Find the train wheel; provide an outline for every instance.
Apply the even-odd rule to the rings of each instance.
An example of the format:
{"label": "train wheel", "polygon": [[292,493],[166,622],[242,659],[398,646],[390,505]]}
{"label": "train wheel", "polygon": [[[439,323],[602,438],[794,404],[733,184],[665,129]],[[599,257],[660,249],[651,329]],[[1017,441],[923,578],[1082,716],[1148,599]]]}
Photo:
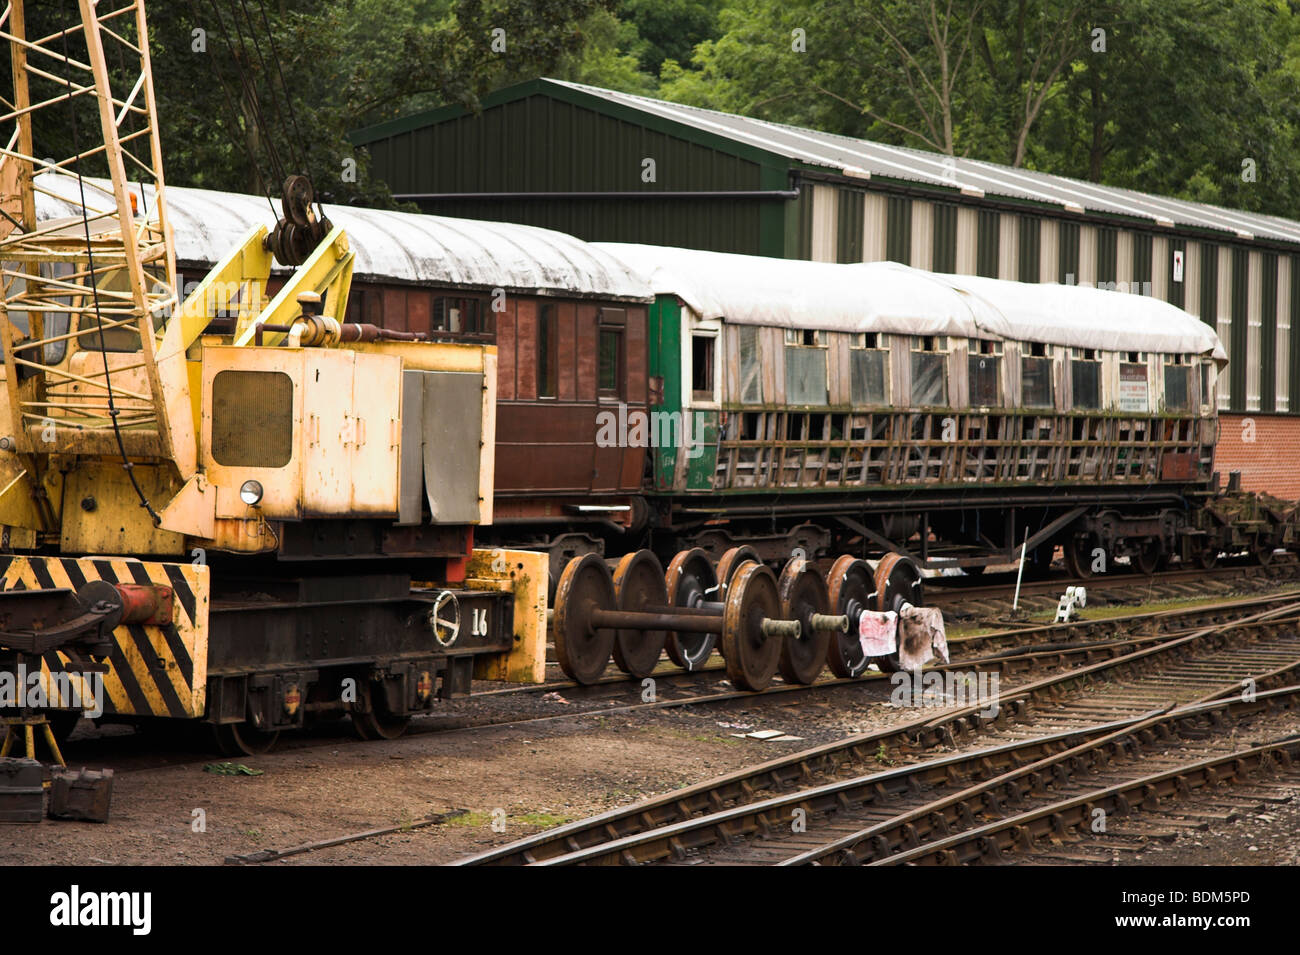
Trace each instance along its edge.
{"label": "train wheel", "polygon": [[279,737],[279,731],[266,732],[258,730],[247,722],[226,724],[210,724],[213,741],[221,754],[230,757],[263,755],[273,748]]}
{"label": "train wheel", "polygon": [[566,567],[557,586],[556,603],[553,624],[555,651],[562,670],[571,679],[583,685],[595,683],[605,672],[614,645],[615,631],[607,628],[593,628],[590,623],[590,614],[596,610],[615,610],[617,603],[613,581],[603,558],[595,554],[586,554],[572,559]]}
{"label": "train wheel", "polygon": [[1259,535],[1253,543],[1251,550],[1251,555],[1255,562],[1263,566],[1271,564],[1275,555],[1275,548],[1271,536]]}
{"label": "train wheel", "polygon": [[1217,565],[1219,557],[1219,551],[1217,547],[1209,547],[1196,553],[1193,558],[1197,567],[1203,570],[1211,570]]}
{"label": "train wheel", "polygon": [[1142,545],[1137,555],[1132,558],[1135,569],[1140,573],[1147,576],[1152,576],[1159,570],[1162,554],[1162,549],[1159,541],[1148,541]]}
{"label": "train wheel", "polygon": [[836,560],[828,576],[829,605],[832,613],[850,616],[849,632],[833,634],[828,644],[827,663],[833,674],[840,678],[855,678],[861,675],[872,661],[862,653],[858,623],[861,612],[873,608],[874,584],[871,568],[865,561],[844,554]]}
{"label": "train wheel", "polygon": [[354,730],[362,740],[395,739],[404,734],[412,719],[408,716],[393,716],[372,711],[364,713],[351,713]]}
{"label": "train wheel", "polygon": [[829,613],[830,600],[824,579],[802,558],[794,558],[787,563],[778,581],[778,591],[782,619],[797,619],[802,625],[799,639],[783,639],[778,669],[787,683],[813,684],[826,664],[831,632],[826,630],[814,630],[811,624],[812,615]]}
{"label": "train wheel", "polygon": [[1093,576],[1092,563],[1092,541],[1087,537],[1071,537],[1063,545],[1066,567],[1071,576],[1078,579],[1087,580]]}
{"label": "train wheel", "polygon": [[717,596],[706,598],[725,602],[728,586],[736,572],[743,563],[750,561],[761,563],[758,553],[754,548],[747,546],[739,546],[728,549],[719,560],[716,569],[716,574],[719,585]]}
{"label": "train wheel", "polygon": [[[663,568],[656,556],[650,550],[641,550],[624,556],[619,562],[613,576],[613,580],[618,609],[624,611],[640,611],[649,606],[664,607],[668,605],[668,592]],[[667,631],[617,630],[613,646],[613,660],[621,671],[641,679],[651,674],[659,660],[668,637]]]}
{"label": "train wheel", "polygon": [[[675,555],[666,571],[665,580],[671,607],[693,607],[702,601],[716,599],[717,577],[705,551],[698,547]],[[719,635],[669,631],[666,647],[669,657],[678,666],[689,671],[698,669],[709,659]]]}
{"label": "train wheel", "polygon": [[[878,611],[885,612],[889,611],[900,612],[905,604],[921,605],[923,597],[920,571],[913,561],[896,553],[890,553],[883,558],[876,567],[874,582]],[[901,668],[899,651],[897,649],[892,655],[874,658],[874,661],[882,672],[895,672]],[[901,625],[897,645],[902,647]]]}
{"label": "train wheel", "polygon": [[783,640],[778,637],[768,637],[763,633],[762,623],[765,618],[779,619],[781,608],[776,579],[767,566],[747,560],[735,571],[728,589],[722,635],[728,678],[737,689],[760,691],[769,685],[779,666]]}

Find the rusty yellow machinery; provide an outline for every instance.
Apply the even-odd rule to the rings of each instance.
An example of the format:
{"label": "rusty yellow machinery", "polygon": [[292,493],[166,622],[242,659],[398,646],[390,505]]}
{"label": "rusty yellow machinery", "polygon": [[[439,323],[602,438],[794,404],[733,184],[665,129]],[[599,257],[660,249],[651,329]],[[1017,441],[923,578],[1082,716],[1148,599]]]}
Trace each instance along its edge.
{"label": "rusty yellow machinery", "polygon": [[[346,235],[313,212],[309,182],[286,183],[283,220],[251,232],[183,302],[179,299],[142,0],[107,7],[91,0],[68,3],[57,31],[28,32],[23,2],[11,0],[0,23],[13,77],[0,122],[6,142],[0,152],[0,345],[4,346],[0,401],[0,670],[22,666],[61,688],[44,707],[75,716],[78,708],[122,719],[168,718],[206,721],[228,752],[248,752],[270,745],[278,731],[322,714],[348,712],[363,736],[392,736],[439,698],[468,691],[471,676],[540,680],[544,663],[545,559],[532,553],[474,550],[473,529],[492,520],[496,349],[490,345],[433,343],[344,322],[353,258]],[[71,219],[37,222],[34,173],[45,169],[108,179],[113,200]],[[63,116],[81,133],[60,157],[33,137]],[[276,260],[297,267],[273,296],[267,289]],[[4,712],[19,720],[42,708],[26,698]],[[96,124],[76,123],[81,104],[94,103]]]}

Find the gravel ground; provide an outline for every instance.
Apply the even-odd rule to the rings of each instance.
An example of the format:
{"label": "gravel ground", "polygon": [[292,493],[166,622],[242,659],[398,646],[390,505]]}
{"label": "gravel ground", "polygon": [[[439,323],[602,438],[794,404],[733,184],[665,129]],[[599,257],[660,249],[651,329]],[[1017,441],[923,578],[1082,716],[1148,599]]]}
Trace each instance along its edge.
{"label": "gravel ground", "polygon": [[[425,864],[450,862],[538,831],[845,736],[912,719],[916,711],[888,704],[890,684],[878,679],[804,694],[751,696],[735,701],[661,709],[573,715],[603,705],[600,700],[508,693],[456,701],[396,741],[360,743],[351,737],[345,720],[282,739],[281,747],[269,755],[235,760],[260,775],[219,775],[204,769],[225,760],[119,728],[98,731],[84,724],[67,748],[69,764],[116,769],[111,822],[105,825],[46,820],[39,825],[0,827],[0,864],[220,864],[226,857],[294,846],[384,826],[404,826],[434,813],[463,812],[439,824],[291,857],[277,864]],[[1202,830],[1116,860],[1122,864],[1298,864],[1300,855],[1300,798]],[[640,687],[624,686],[602,703],[609,708],[637,702]],[[801,739],[764,742],[734,735],[774,729]],[[530,718],[535,722],[474,727],[483,722]],[[717,691],[728,689],[719,673],[713,680]]]}

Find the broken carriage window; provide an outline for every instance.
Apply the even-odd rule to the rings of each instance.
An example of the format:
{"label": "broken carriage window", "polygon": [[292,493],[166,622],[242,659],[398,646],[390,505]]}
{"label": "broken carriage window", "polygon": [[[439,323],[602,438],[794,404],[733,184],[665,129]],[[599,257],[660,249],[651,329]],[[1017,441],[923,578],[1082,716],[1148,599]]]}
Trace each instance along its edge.
{"label": "broken carriage window", "polygon": [[738,327],[740,362],[740,402],[747,404],[759,404],[763,401],[762,390],[762,365],[759,344],[759,327],[746,325]]}
{"label": "broken carriage window", "polygon": [[1074,408],[1093,410],[1100,409],[1101,405],[1100,387],[1101,375],[1101,363],[1093,349],[1075,349],[1071,362],[1072,403]]}
{"label": "broken carriage window", "polygon": [[853,337],[854,344],[850,349],[851,402],[855,405],[885,405],[888,401],[888,352],[880,346],[879,336],[875,333],[864,333]]}
{"label": "broken carriage window", "polygon": [[828,402],[826,357],[827,352],[821,332],[810,330],[786,330],[785,362],[786,399],[789,404],[802,405],[824,405]]}
{"label": "broken carriage window", "polygon": [[947,405],[946,356],[946,338],[939,336],[913,337],[911,356],[911,402],[914,407],[931,407]]}
{"label": "broken carriage window", "polygon": [[999,406],[1002,402],[1000,382],[1001,364],[1001,343],[988,340],[972,340],[969,345],[968,360],[968,371],[970,404],[975,407]]}
{"label": "broken carriage window", "polygon": [[1173,356],[1171,362],[1165,364],[1164,401],[1166,410],[1188,410],[1192,407],[1193,392],[1192,375],[1194,366],[1182,363],[1181,356]]}
{"label": "broken carriage window", "polygon": [[1029,408],[1048,408],[1054,405],[1053,359],[1049,357],[1032,355],[1021,357],[1021,382],[1022,406]]}

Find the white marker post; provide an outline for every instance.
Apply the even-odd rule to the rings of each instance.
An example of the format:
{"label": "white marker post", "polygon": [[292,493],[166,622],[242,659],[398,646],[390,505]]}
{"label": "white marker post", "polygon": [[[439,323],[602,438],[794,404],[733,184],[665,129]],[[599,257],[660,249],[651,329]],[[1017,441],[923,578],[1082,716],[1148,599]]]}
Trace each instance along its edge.
{"label": "white marker post", "polygon": [[1013,612],[1018,611],[1018,600],[1020,591],[1027,548],[1027,541],[1028,531],[1026,527],[1025,537],[1022,543],[1022,551],[1019,563],[1015,593],[1013,601]]}

